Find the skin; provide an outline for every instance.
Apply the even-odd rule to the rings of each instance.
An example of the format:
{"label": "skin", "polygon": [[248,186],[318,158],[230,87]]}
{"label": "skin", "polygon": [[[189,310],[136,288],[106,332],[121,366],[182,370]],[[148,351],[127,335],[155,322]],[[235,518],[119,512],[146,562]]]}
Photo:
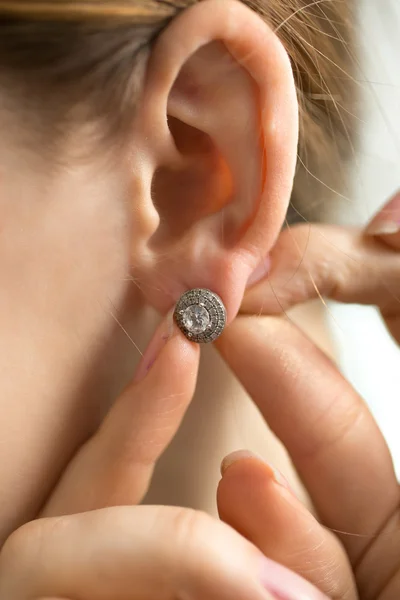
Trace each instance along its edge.
{"label": "skin", "polygon": [[[333,598],[390,599],[398,597],[400,590],[398,528],[400,491],[387,445],[366,405],[327,358],[287,318],[278,316],[283,309],[321,293],[338,301],[376,304],[396,342],[400,342],[399,330],[398,275],[400,240],[399,231],[388,233],[388,216],[399,215],[400,198],[397,194],[382,210],[365,231],[314,225],[300,226],[282,234],[271,256],[272,267],[269,277],[249,291],[244,300],[243,311],[277,315],[265,317],[244,316],[236,320],[219,343],[220,350],[256,403],[269,425],[286,447],[305,484],[318,513],[318,521],[285,487],[277,484],[270,468],[255,457],[239,455],[237,462],[231,459],[219,488],[220,512],[225,521],[244,530],[241,522],[247,506],[246,535],[265,552],[305,576]],[[233,342],[240,337],[241,345]]]}
{"label": "skin", "polygon": [[[204,514],[178,509],[146,507],[98,510],[73,517],[51,518],[51,514],[95,509],[103,505],[138,502],[146,488],[156,459],[175,431],[193,391],[200,350],[174,330],[164,323],[154,336],[161,353],[153,366],[154,344],[149,349],[135,379],[110,412],[101,429],[70,464],[43,513],[48,516],[18,530],[6,544],[0,557],[0,598],[53,597],[113,598],[117,592],[123,598],[160,597],[160,588],[167,594],[214,598],[235,597],[253,598],[318,598],[318,592],[285,572],[274,580],[270,567],[262,573],[260,552],[294,570],[332,598],[389,600],[399,595],[398,532],[399,490],[387,445],[366,406],[325,355],[285,317],[239,316],[218,341],[219,351],[246,388],[270,426],[286,446],[305,483],[318,512],[318,519],[301,503],[280,473],[249,452],[238,452],[224,459],[217,498],[220,517],[233,529],[225,529]],[[329,237],[331,252],[338,252],[334,236],[350,235],[359,248],[365,268],[380,259],[398,255],[398,235],[381,241],[360,232],[334,229]],[[242,306],[265,298],[273,277],[283,273],[292,258],[289,245],[269,277],[249,291]],[[317,276],[321,263],[332,256],[311,252],[307,259],[307,277],[300,273],[284,292],[296,294],[299,284]],[[348,254],[342,252],[342,260],[334,260],[332,270],[324,269],[319,283],[323,287],[347,272]],[[344,295],[355,289],[353,276],[358,275],[359,294],[374,287],[367,267],[363,277],[358,268],[341,289]],[[393,286],[380,294],[382,307],[391,301],[398,277],[396,261],[386,273]],[[98,577],[99,565],[107,563],[106,586]],[[327,230],[313,225],[314,234],[326,236]],[[276,245],[289,243],[285,232]],[[283,581],[285,595],[275,593],[279,581],[281,593]],[[302,235],[302,227],[292,229],[295,236]],[[143,561],[153,574],[147,579]],[[365,447],[371,449],[366,461]]]}
{"label": "skin", "polygon": [[[271,249],[281,227],[289,200],[295,167],[298,128],[296,95],[289,60],[277,37],[253,12],[238,3],[212,0],[186,10],[163,32],[153,50],[142,95],[127,145],[92,147],[95,132],[73,131],[52,162],[22,144],[19,111],[0,111],[3,135],[0,143],[2,235],[0,241],[0,260],[4,286],[0,301],[0,324],[5,351],[0,376],[1,397],[13,399],[5,404],[1,435],[7,460],[1,460],[0,477],[5,492],[0,508],[0,541],[4,541],[15,528],[36,516],[71,458],[99,426],[110,405],[132,378],[132,371],[155,326],[154,308],[165,314],[186,289],[201,286],[213,289],[225,299],[230,323],[238,312],[249,275],[261,257]],[[200,130],[213,141],[214,153],[178,152],[167,121],[170,116],[186,125],[180,148],[193,148],[190,126]],[[160,185],[155,207],[152,195],[161,166],[170,177]],[[268,178],[261,167],[265,158],[269,162]],[[208,202],[202,212],[199,208],[199,198]],[[239,104],[243,121],[237,118]]]}
{"label": "skin", "polygon": [[[272,599],[265,581],[265,565],[261,551],[227,526],[188,509],[136,508],[148,486],[155,463],[177,429],[191,399],[197,376],[199,352],[181,337],[171,339],[148,378],[131,383],[138,348],[144,348],[154,327],[154,309],[165,314],[185,289],[199,285],[212,288],[225,298],[229,322],[237,315],[248,278],[262,254],[270,250],[278,234],[289,200],[296,160],[297,106],[290,61],[274,33],[251,11],[238,3],[213,0],[192,7],[171,23],[153,49],[144,86],[127,144],[114,147],[98,145],[102,131],[73,129],[52,157],[37,151],[36,118],[8,101],[6,85],[1,93],[0,192],[1,223],[0,254],[3,289],[0,300],[0,323],[4,350],[0,376],[3,403],[0,526],[0,597],[6,599],[51,598],[99,600],[120,597],[160,598],[160,589],[167,597]],[[193,159],[193,127],[204,133],[214,145]],[[184,125],[179,152],[167,121],[172,117]],[[314,587],[297,577],[310,599],[322,597]],[[156,181],[162,169],[168,181]],[[268,159],[268,179],[261,165]],[[156,205],[151,190],[158,188]],[[105,564],[104,580],[98,580]]]}
{"label": "skin", "polygon": [[[386,445],[364,405],[331,364],[301,333],[280,317],[235,317],[240,308],[258,314],[266,306],[262,282],[243,299],[248,278],[262,256],[271,253],[281,228],[290,195],[296,158],[297,106],[289,60],[275,35],[249,10],[237,3],[207,0],[187,10],[165,30],[154,49],[129,148],[110,161],[109,149],[93,154],[90,164],[72,161],[79,146],[90,144],[83,132],[77,132],[72,145],[63,148],[58,165],[67,160],[68,170],[46,164],[41,157],[23,153],[12,133],[19,119],[12,115],[0,147],[2,228],[0,255],[3,279],[0,320],[5,357],[0,378],[5,406],[2,433],[0,532],[4,546],[0,556],[0,599],[92,599],[169,597],[318,600],[322,591],[335,598],[395,598],[397,563],[382,527],[398,506],[398,490]],[[148,339],[148,306],[165,313],[185,289],[201,285],[217,291],[226,301],[230,326],[217,347],[291,454],[320,515],[322,526],[258,459],[246,457],[226,465],[218,492],[218,507],[225,524],[186,509],[135,506],[147,491],[156,461],[174,435],[191,400],[197,376],[199,351],[177,334],[155,333],[167,343],[158,357],[146,355],[138,372],[146,375],[131,382],[133,361],[115,319],[137,343]],[[225,187],[226,177],[206,155],[194,161],[178,152],[166,121],[168,115],[209,135],[227,165],[235,194]],[[374,558],[377,545],[330,534],[323,526],[374,536],[387,558],[378,569]],[[181,174],[194,180],[200,162],[203,172],[186,211],[180,210]],[[161,166],[176,175],[159,187],[166,194],[154,206],[151,192],[154,176]],[[285,563],[292,571],[277,572],[262,556]],[[140,288],[132,293],[127,276],[140,280]],[[195,200],[204,196],[209,204],[201,210]],[[311,367],[321,375],[314,381],[308,380]],[[371,447],[370,462],[365,461],[365,445]],[[351,289],[352,278],[338,290]],[[239,106],[246,128],[237,117]],[[221,86],[221,70],[228,79]]]}
{"label": "skin", "polygon": [[145,357],[134,380],[117,401],[99,430],[80,451],[71,462],[42,512],[42,517],[20,528],[8,539],[0,555],[0,598],[18,600],[37,598],[80,598],[84,600],[161,598],[181,597],[218,599],[269,600],[276,598],[269,580],[271,568],[275,569],[282,590],[282,580],[287,580],[284,599],[295,600],[297,591],[309,600],[323,600],[323,595],[309,583],[279,566],[267,561],[256,547],[231,528],[203,513],[181,508],[135,506],[143,496],[157,459],[178,427],[182,416],[193,394],[199,360],[199,347],[188,342],[175,327],[166,342],[163,327],[154,334],[158,347],[163,339],[160,352],[149,372],[148,367],[154,358],[153,351]]}

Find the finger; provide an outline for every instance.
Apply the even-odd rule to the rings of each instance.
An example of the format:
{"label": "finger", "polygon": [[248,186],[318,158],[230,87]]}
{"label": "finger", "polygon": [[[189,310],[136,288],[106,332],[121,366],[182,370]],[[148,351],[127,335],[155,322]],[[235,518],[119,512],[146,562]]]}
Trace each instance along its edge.
{"label": "finger", "polygon": [[362,559],[357,566],[356,573],[357,580],[360,597],[364,600],[390,600],[396,598],[400,598],[400,575],[399,562],[400,530],[399,526],[400,518],[400,510],[397,510],[388,520],[378,536],[371,539],[368,552],[364,554]]}
{"label": "finger", "polygon": [[281,474],[247,451],[240,451],[227,457],[222,465],[222,477],[218,490],[218,507],[221,518],[248,539],[267,556],[293,570],[319,588],[329,597],[344,600],[356,600],[357,594],[350,565],[342,546],[336,537],[322,526],[293,493]]}
{"label": "finger", "polygon": [[[184,598],[215,600],[273,600],[273,595],[267,592],[271,582],[265,583],[265,566],[263,557],[256,548],[226,525],[200,513],[183,509],[162,507],[126,507],[109,509],[56,519],[41,520],[24,527],[11,537],[0,556],[0,600],[59,597],[98,600],[130,600]],[[295,589],[286,589],[284,599],[322,600],[321,594],[300,578],[294,576],[290,581]],[[281,568],[278,576],[286,575],[287,571]]]}
{"label": "finger", "polygon": [[306,224],[293,227],[284,231],[281,235],[271,255],[269,275],[247,291],[241,308],[242,312],[252,314],[280,314],[295,305],[320,296],[325,296],[342,302],[377,305],[381,310],[393,335],[400,341],[400,329],[398,322],[400,311],[400,254],[387,244],[382,243],[382,239],[366,235],[358,229]]}
{"label": "finger", "polygon": [[79,452],[67,469],[44,510],[42,516],[53,516],[81,512],[107,506],[139,503],[146,492],[157,460],[176,432],[194,393],[199,360],[199,347],[186,339],[168,318],[158,329],[144,357],[134,381],[124,392],[115,404],[99,430]]}
{"label": "finger", "polygon": [[[378,213],[372,220],[366,230],[366,234],[374,237],[395,250],[400,252],[400,192],[397,192],[385,206]],[[382,312],[389,330],[397,341],[400,342],[400,326],[399,291],[400,285],[398,285],[392,290],[394,297],[387,307],[383,306]]]}
{"label": "finger", "polygon": [[378,532],[398,504],[399,494],[390,454],[382,435],[366,406],[328,358],[290,322],[276,317],[240,317],[232,324],[221,338],[218,347],[223,356],[255,402],[268,424],[288,450],[325,526],[350,534],[340,536],[352,561],[356,561],[374,535]]}
{"label": "finger", "polygon": [[381,210],[377,214],[366,228],[366,233],[369,235],[378,237],[387,244],[396,250],[400,250],[400,192],[397,192]]}
{"label": "finger", "polygon": [[[382,591],[379,596],[379,600],[391,600],[395,598],[399,598],[400,594],[400,570],[398,567],[395,573],[391,573],[391,577]],[[366,597],[367,598],[373,598],[372,596]]]}

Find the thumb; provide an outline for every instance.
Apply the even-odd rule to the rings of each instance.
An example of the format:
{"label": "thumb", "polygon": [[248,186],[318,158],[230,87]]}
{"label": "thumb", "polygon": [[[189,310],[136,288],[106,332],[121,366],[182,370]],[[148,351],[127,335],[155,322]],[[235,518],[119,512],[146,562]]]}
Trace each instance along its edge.
{"label": "thumb", "polygon": [[199,347],[188,341],[173,323],[169,315],[158,328],[140,364],[134,380],[125,390],[116,402],[98,431],[79,451],[66,470],[43,512],[42,516],[53,516],[81,512],[109,506],[139,503],[147,490],[156,462],[175,434],[192,398],[196,383],[199,360]]}

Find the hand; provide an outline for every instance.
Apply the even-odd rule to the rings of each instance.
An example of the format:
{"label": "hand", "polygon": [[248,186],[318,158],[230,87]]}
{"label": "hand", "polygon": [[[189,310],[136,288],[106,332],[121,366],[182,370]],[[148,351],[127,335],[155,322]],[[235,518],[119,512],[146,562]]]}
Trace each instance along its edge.
{"label": "hand", "polygon": [[[320,351],[284,316],[255,317],[241,316],[226,332],[218,344],[219,350],[256,403],[268,424],[286,447],[307,489],[318,515],[318,520],[281,481],[272,468],[248,454],[240,453],[227,458],[218,496],[221,516],[228,523],[237,528],[269,557],[281,562],[314,583],[330,597],[344,600],[394,600],[400,597],[400,566],[399,489],[388,448],[380,431],[365,404],[326,356]],[[270,276],[250,290],[243,303],[243,310],[252,313],[281,313],[291,306],[322,294],[343,301],[378,305],[394,338],[400,342],[400,233],[393,230],[399,221],[400,197],[395,197],[374,220],[366,231],[313,225],[302,225],[283,232],[272,254]]]}
{"label": "hand", "polygon": [[275,600],[277,592],[287,600],[323,600],[323,596],[306,581],[266,559],[258,549],[228,526],[201,513],[181,508],[128,506],[108,508],[101,507],[138,504],[146,492],[156,461],[175,433],[193,394],[199,361],[199,347],[189,342],[177,331],[171,336],[166,335],[167,328],[165,322],[157,332],[132,383],[117,401],[102,426],[72,460],[42,512],[42,518],[23,526],[8,539],[0,555],[0,600],[62,599],[67,600],[160,600],[172,598],[190,598],[194,600]]}
{"label": "hand", "polygon": [[[273,596],[266,591],[262,581],[263,569],[262,555],[248,542],[224,524],[194,511],[164,507],[124,507],[106,509],[63,518],[38,520],[23,527],[10,537],[3,550],[0,562],[0,600],[22,600],[59,598],[75,600],[160,600],[174,598],[189,598],[196,600],[273,600]],[[318,595],[306,597],[317,600]]]}
{"label": "hand", "polygon": [[305,224],[286,229],[281,235],[271,255],[271,270],[268,278],[247,291],[242,307],[242,312],[249,314],[281,314],[294,305],[323,296],[342,302],[372,305],[378,306],[389,330],[396,340],[400,340],[400,192],[383,208],[364,231],[357,228],[350,228],[311,224]]}

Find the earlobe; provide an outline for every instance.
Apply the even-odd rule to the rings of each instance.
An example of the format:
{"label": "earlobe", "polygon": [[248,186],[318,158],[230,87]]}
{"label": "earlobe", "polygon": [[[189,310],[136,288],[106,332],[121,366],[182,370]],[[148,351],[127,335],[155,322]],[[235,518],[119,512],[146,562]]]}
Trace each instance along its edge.
{"label": "earlobe", "polygon": [[167,27],[156,44],[149,62],[146,84],[137,116],[131,161],[133,170],[139,181],[140,199],[135,198],[136,233],[134,242],[135,270],[147,297],[159,310],[166,311],[188,289],[200,287],[211,289],[221,297],[226,305],[228,323],[233,319],[239,308],[248,278],[263,256],[269,252],[281,228],[289,201],[295,168],[298,130],[296,93],[289,60],[276,35],[254,12],[234,0],[206,0],[186,10]]}

